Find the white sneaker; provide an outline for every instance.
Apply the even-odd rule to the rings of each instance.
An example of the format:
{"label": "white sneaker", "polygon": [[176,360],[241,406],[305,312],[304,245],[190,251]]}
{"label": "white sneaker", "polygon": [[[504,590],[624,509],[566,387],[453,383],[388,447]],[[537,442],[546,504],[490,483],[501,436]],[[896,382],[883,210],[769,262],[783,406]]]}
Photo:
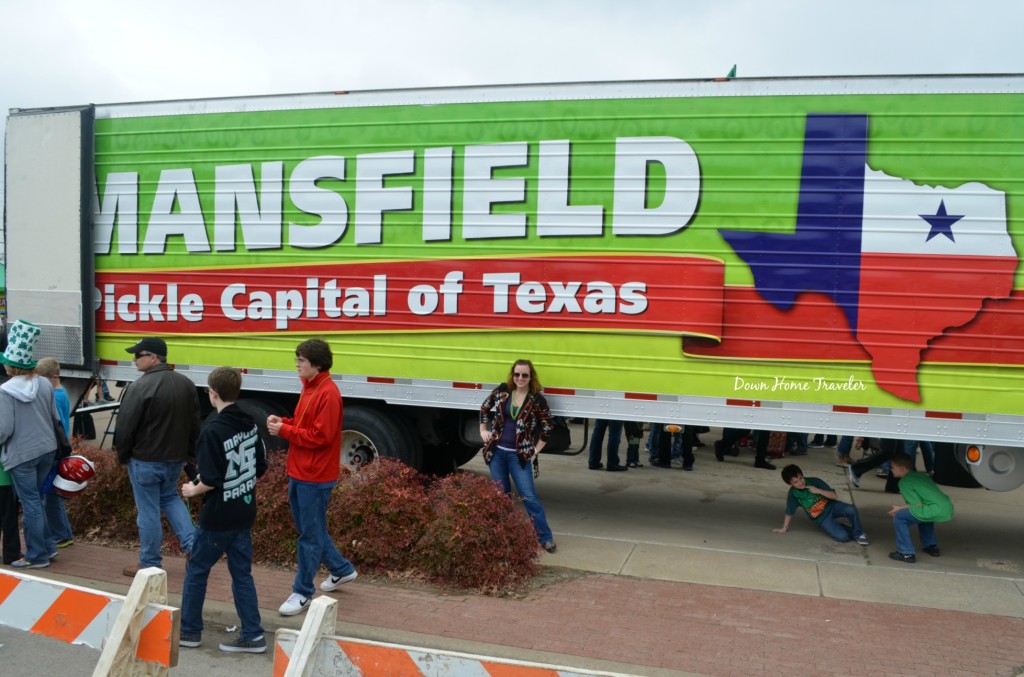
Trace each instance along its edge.
{"label": "white sneaker", "polygon": [[325,592],[333,591],[341,585],[355,580],[358,576],[358,572],[354,571],[348,575],[337,577],[330,575],[320,585],[320,589]]}
{"label": "white sneaker", "polygon": [[287,616],[296,615],[304,611],[308,608],[311,599],[293,592],[289,597],[279,608],[279,614]]}
{"label": "white sneaker", "polygon": [[683,461],[680,459],[675,459],[671,460],[671,467],[676,469],[680,469],[683,468]]}
{"label": "white sneaker", "polygon": [[866,534],[862,534],[856,538],[856,542],[862,546],[869,546],[869,540]]}
{"label": "white sneaker", "polygon": [[860,488],[860,483],[858,475],[856,475],[851,465],[847,467],[847,472],[850,483],[856,488]]}

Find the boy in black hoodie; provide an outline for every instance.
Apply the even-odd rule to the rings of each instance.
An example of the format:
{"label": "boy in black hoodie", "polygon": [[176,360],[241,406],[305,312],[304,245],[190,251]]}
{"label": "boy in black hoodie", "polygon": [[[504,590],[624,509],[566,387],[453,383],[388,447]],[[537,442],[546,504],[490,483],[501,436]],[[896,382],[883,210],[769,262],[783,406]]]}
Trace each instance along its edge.
{"label": "boy in black hoodie", "polygon": [[263,653],[268,648],[261,622],[255,585],[251,572],[252,558],[251,530],[256,518],[255,479],[263,475],[267,467],[264,447],[254,420],[235,404],[241,388],[241,373],[227,366],[213,369],[208,378],[208,396],[217,413],[202,430],[197,443],[198,475],[194,481],[182,485],[181,492],[185,498],[203,495],[203,502],[182,593],[180,647],[199,647],[202,636],[202,612],[210,570],[225,552],[232,581],[232,593],[241,625],[241,634],[236,640],[218,645],[221,651],[232,652]]}

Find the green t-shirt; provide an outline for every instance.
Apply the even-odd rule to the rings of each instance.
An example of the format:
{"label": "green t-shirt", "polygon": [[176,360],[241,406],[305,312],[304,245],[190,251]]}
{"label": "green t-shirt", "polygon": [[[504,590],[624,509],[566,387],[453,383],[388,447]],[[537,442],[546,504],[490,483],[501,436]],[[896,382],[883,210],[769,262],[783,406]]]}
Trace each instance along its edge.
{"label": "green t-shirt", "polygon": [[[787,499],[786,515],[791,516],[795,513],[798,507],[802,507],[810,519],[816,523],[821,521],[827,516],[831,509],[833,501],[817,494],[811,492],[807,489],[798,489],[790,487]],[[813,486],[819,489],[830,491],[834,491],[827,483],[817,477],[805,477],[805,486]]]}
{"label": "green t-shirt", "polygon": [[931,477],[921,472],[912,471],[899,480],[899,489],[913,516],[920,521],[927,522],[943,522],[953,519],[954,509],[951,499],[941,491]]}

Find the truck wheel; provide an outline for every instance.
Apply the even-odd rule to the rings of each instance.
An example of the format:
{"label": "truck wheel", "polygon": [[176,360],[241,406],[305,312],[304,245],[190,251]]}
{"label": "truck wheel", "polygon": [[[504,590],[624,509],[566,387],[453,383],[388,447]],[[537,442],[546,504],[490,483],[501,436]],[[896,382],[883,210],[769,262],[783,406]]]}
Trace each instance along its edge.
{"label": "truck wheel", "polygon": [[408,426],[404,425],[396,418],[383,411],[369,407],[351,406],[345,408],[343,420],[341,463],[357,470],[379,457],[395,458],[420,471],[422,464],[422,448]]}
{"label": "truck wheel", "polygon": [[974,488],[982,486],[960,462],[957,457],[957,452],[954,444],[946,442],[933,442],[935,454],[934,465],[934,482],[948,486],[970,488]]}

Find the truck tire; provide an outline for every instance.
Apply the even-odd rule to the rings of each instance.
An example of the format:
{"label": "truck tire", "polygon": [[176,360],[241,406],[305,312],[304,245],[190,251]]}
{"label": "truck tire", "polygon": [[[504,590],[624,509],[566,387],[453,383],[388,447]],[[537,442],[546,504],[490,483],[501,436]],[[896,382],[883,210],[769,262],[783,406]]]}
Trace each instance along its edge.
{"label": "truck tire", "polygon": [[954,443],[944,442],[934,442],[935,457],[933,478],[936,483],[948,486],[968,488],[976,488],[981,486],[964,466],[958,461]]}
{"label": "truck tire", "polygon": [[343,420],[341,463],[357,469],[380,457],[395,458],[417,470],[422,469],[422,448],[414,434],[400,419],[382,410],[365,406],[353,405],[345,408]]}

